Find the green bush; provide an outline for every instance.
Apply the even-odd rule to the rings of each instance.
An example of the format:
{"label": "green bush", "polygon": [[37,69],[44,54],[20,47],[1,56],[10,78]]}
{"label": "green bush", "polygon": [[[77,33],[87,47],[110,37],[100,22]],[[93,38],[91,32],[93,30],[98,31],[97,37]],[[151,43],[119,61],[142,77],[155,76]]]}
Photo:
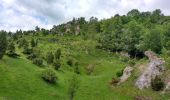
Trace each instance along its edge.
{"label": "green bush", "polygon": [[151,85],[153,90],[158,91],[163,90],[163,89],[165,85],[161,78],[158,76],[156,76],[154,80],[153,78],[151,81]]}
{"label": "green bush", "polygon": [[117,77],[121,77],[123,74],[123,68],[122,70],[117,72],[116,75]]}
{"label": "green bush", "polygon": [[68,59],[67,63],[69,66],[73,66],[74,61],[72,60],[74,59],[69,58],[71,59]]}
{"label": "green bush", "polygon": [[46,56],[46,60],[48,64],[52,64],[54,60],[54,56],[52,52],[48,52]]}
{"label": "green bush", "polygon": [[55,53],[55,59],[60,59],[61,55],[61,49],[57,49]]}
{"label": "green bush", "polygon": [[78,67],[78,62],[75,62],[74,72],[77,74],[80,74],[79,65]]}
{"label": "green bush", "polygon": [[132,59],[133,60],[129,60],[128,63],[130,66],[134,66],[136,64],[136,60]]}
{"label": "green bush", "polygon": [[39,58],[35,58],[34,60],[33,58],[33,64],[37,65],[38,66],[43,66],[43,60]]}
{"label": "green bush", "polygon": [[37,58],[37,55],[34,53],[30,53],[32,54],[28,55],[27,59],[33,60],[33,59]]}
{"label": "green bush", "polygon": [[60,60],[55,60],[53,64],[53,66],[54,66],[57,71],[61,66]]}
{"label": "green bush", "polygon": [[45,69],[42,73],[42,78],[47,82],[52,84],[56,83],[57,77],[55,73],[52,69],[48,68],[49,69]]}

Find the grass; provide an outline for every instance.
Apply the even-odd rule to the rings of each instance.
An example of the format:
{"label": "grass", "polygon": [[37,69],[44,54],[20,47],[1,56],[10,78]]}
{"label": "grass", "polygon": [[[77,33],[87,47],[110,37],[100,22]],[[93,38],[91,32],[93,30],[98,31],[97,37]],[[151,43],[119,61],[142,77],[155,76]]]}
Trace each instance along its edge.
{"label": "grass", "polygon": [[[16,59],[5,56],[0,62],[0,99],[14,100],[69,100],[68,95],[68,91],[70,80],[74,74],[73,67],[67,65],[67,61],[70,56],[74,61],[78,61],[81,74],[77,75],[78,79],[77,88],[74,96],[74,100],[133,100],[135,96],[147,96],[151,97],[155,100],[157,99],[161,100],[166,100],[170,99],[170,95],[168,94],[163,95],[159,92],[155,92],[150,89],[138,90],[134,85],[138,75],[140,74],[136,70],[130,79],[124,83],[118,86],[110,86],[109,81],[113,78],[111,77],[116,77],[116,73],[126,67],[127,63],[122,61],[117,55],[101,50],[95,48],[95,41],[87,40],[83,40],[79,37],[73,37],[69,36],[61,37],[49,35],[45,37],[38,37],[40,38],[38,47],[41,51],[41,56],[45,56],[47,52],[51,51],[54,52],[57,48],[61,48],[62,52],[62,58],[61,56],[62,65],[60,71],[55,71],[58,77],[57,84],[51,85],[47,83],[41,79],[41,73],[44,68],[33,65],[31,61],[27,60],[25,55],[21,55],[21,57]],[[86,75],[86,67],[90,65],[94,65],[94,70],[91,75]],[[52,38],[56,38],[58,42],[48,42]],[[17,53],[21,54],[21,50],[17,49]],[[146,61],[146,60],[137,62],[140,64]],[[29,35],[25,39],[30,40]]]}

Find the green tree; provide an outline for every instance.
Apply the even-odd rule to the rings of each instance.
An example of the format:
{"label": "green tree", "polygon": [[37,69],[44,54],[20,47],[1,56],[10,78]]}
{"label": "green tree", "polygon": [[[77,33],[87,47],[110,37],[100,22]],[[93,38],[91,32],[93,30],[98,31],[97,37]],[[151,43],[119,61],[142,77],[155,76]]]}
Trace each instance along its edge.
{"label": "green tree", "polygon": [[5,31],[1,31],[0,34],[0,59],[2,59],[4,54],[5,54],[7,46],[7,42],[6,33]]}
{"label": "green tree", "polygon": [[15,52],[15,44],[12,42],[11,41],[8,45],[7,50],[7,55],[11,57],[16,57],[17,55]]}
{"label": "green tree", "polygon": [[134,9],[130,11],[127,13],[127,16],[129,16],[135,19],[138,19],[140,16],[140,12],[136,9]]}
{"label": "green tree", "polygon": [[149,31],[151,32],[147,33],[145,33],[147,34],[143,36],[143,41],[140,42],[139,49],[142,51],[151,50],[157,53],[160,53],[163,47],[162,42],[162,37],[160,29],[156,28]]}
{"label": "green tree", "polygon": [[132,21],[128,23],[126,27],[126,30],[125,30],[122,38],[123,42],[123,50],[124,50],[130,53],[131,55],[136,56],[136,54],[137,54],[139,50],[138,51],[137,44],[138,46],[140,39],[141,41],[141,36],[143,33],[144,32],[142,26],[140,26],[136,21]]}

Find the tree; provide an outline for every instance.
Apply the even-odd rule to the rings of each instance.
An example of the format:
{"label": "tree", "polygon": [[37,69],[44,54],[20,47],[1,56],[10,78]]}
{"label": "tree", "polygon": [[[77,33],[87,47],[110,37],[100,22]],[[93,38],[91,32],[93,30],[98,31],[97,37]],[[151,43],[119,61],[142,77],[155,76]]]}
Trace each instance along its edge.
{"label": "tree", "polygon": [[127,13],[127,16],[133,17],[134,19],[138,19],[140,15],[140,12],[136,9],[134,9],[130,11]]}
{"label": "tree", "polygon": [[163,47],[162,42],[162,37],[160,29],[156,28],[155,29],[151,29],[148,34],[147,32],[143,37],[143,39],[140,43],[139,46],[138,46],[141,51],[151,50],[157,53],[160,53]]}
{"label": "tree", "polygon": [[153,11],[151,17],[151,22],[154,23],[158,23],[160,21],[161,17],[162,15],[163,17],[163,15],[160,9],[157,9]]}
{"label": "tree", "polygon": [[41,31],[40,30],[40,29],[37,25],[35,28],[36,33],[37,32]]}
{"label": "tree", "polygon": [[140,40],[141,40],[141,36],[143,33],[142,26],[140,26],[136,21],[132,21],[128,23],[126,27],[126,31],[124,33],[122,38],[123,42],[123,50],[127,51],[129,54],[136,57],[136,55],[138,52],[139,51],[136,46],[138,45]]}
{"label": "tree", "polygon": [[54,60],[54,56],[52,52],[48,52],[46,56],[46,60],[48,64],[52,64]]}
{"label": "tree", "polygon": [[11,57],[17,57],[19,55],[15,53],[15,44],[12,42],[11,41],[8,45],[7,51],[7,55]]}
{"label": "tree", "polygon": [[4,54],[5,54],[7,46],[7,42],[6,33],[5,31],[1,31],[0,34],[0,59],[2,59]]}

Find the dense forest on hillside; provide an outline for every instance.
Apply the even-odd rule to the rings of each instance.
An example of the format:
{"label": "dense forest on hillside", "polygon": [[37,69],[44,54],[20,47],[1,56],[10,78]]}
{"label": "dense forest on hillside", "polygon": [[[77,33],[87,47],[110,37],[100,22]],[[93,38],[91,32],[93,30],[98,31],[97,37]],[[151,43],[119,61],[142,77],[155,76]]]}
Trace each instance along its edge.
{"label": "dense forest on hillside", "polygon": [[[134,100],[166,100],[170,99],[169,91],[165,93],[161,93],[164,89],[166,85],[165,81],[170,75],[170,17],[163,14],[159,8],[151,12],[141,12],[137,9],[133,9],[126,14],[128,15],[121,15],[117,14],[110,18],[99,20],[95,17],[91,17],[88,21],[83,17],[78,18],[74,18],[69,22],[58,25],[54,25],[52,29],[49,30],[36,26],[34,30],[30,30],[26,31],[22,30],[18,30],[15,32],[8,32],[4,30],[0,31],[0,73],[4,75],[0,75],[0,99],[4,100],[42,100],[44,97],[44,100],[88,100]],[[152,51],[159,57],[164,58],[165,62],[166,70],[163,75],[157,76],[151,81],[151,88],[142,90],[141,90],[134,86],[135,82],[142,72],[142,70],[137,68],[140,66],[145,66],[148,61],[145,52],[148,51]],[[131,66],[134,70],[130,79],[120,85],[116,85],[120,80],[126,66]]]}

